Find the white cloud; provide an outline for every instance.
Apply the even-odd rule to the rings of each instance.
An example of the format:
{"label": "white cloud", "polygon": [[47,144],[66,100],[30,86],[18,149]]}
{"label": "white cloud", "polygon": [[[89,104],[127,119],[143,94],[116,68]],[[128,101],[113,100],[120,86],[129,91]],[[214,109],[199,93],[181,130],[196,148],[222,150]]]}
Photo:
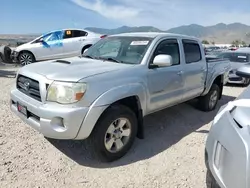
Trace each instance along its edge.
{"label": "white cloud", "polygon": [[127,7],[120,5],[109,5],[102,0],[92,0],[92,2],[91,2],[84,0],[71,0],[71,1],[80,6],[86,9],[88,9],[94,11],[107,18],[113,19],[116,20],[125,21],[125,22],[132,18],[136,17],[139,13],[140,11],[139,9],[135,9],[131,7]]}
{"label": "white cloud", "polygon": [[70,0],[80,6],[86,9],[92,10],[105,17],[109,19],[115,20],[122,25],[136,26],[147,25],[151,25],[157,27],[161,29],[167,29],[172,27],[176,27],[182,25],[186,25],[194,23],[204,25],[212,25],[221,22],[228,23],[237,22],[241,22],[246,24],[250,24],[250,13],[245,13],[241,11],[237,10],[233,11],[228,10],[225,6],[213,2],[196,0],[151,0],[113,0],[112,4],[110,4],[110,0],[91,0],[91,2],[86,0]]}

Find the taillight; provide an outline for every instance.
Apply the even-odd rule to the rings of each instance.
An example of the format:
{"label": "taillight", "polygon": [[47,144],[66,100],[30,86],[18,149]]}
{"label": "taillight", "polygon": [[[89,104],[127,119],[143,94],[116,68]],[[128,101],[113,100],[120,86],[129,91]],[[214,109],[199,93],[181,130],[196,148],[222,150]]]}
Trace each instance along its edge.
{"label": "taillight", "polygon": [[107,35],[104,35],[100,36],[100,38],[104,38],[108,36]]}

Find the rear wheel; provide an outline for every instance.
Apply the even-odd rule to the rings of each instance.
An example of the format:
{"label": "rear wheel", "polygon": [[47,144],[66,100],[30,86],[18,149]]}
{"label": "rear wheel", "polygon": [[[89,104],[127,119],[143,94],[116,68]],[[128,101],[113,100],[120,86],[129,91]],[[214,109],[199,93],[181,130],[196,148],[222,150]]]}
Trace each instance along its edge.
{"label": "rear wheel", "polygon": [[219,86],[217,84],[213,84],[210,90],[206,95],[199,98],[198,105],[199,109],[201,109],[203,111],[211,111],[215,109],[218,101],[219,100],[220,90]]}
{"label": "rear wheel", "polygon": [[128,152],[132,145],[135,139],[137,132],[137,119],[135,114],[132,110],[127,107],[123,105],[115,105],[108,108],[101,117],[98,121],[89,139],[87,139],[88,144],[88,148],[97,159],[102,161],[109,162],[114,161],[124,156]]}
{"label": "rear wheel", "polygon": [[24,66],[32,63],[35,62],[35,59],[32,53],[28,52],[21,52],[18,58],[18,60],[21,66]]}
{"label": "rear wheel", "polygon": [[81,54],[84,54],[84,51],[89,48],[91,47],[91,45],[87,45],[83,47],[82,50]]}

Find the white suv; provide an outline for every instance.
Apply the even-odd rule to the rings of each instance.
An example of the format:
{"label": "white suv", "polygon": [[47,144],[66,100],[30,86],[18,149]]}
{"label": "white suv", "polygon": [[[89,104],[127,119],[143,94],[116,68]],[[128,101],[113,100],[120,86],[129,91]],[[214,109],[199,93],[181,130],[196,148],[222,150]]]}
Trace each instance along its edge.
{"label": "white suv", "polygon": [[19,63],[23,66],[37,61],[48,60],[71,57],[80,55],[88,48],[102,38],[104,38],[106,35],[97,34],[86,30],[74,29],[64,29],[50,32],[37,38],[32,41],[19,46],[12,52],[11,57],[13,61]]}

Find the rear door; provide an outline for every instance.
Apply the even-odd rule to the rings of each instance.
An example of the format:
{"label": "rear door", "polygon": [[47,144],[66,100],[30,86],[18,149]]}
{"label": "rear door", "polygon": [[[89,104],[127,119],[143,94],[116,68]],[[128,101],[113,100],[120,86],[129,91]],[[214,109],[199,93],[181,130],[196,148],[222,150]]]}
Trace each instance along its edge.
{"label": "rear door", "polygon": [[64,49],[63,47],[65,57],[73,56],[77,56],[81,54],[82,46],[82,45],[86,39],[87,35],[87,32],[80,30],[65,30],[64,32],[64,36],[63,43]]}
{"label": "rear door", "polygon": [[200,95],[203,92],[206,78],[207,66],[206,59],[202,55],[202,50],[201,52],[202,47],[197,41],[193,40],[191,40],[183,39],[182,41],[183,53],[184,51],[185,66],[183,75],[185,84],[184,88],[184,93],[183,97],[184,100],[188,100],[195,97]]}

